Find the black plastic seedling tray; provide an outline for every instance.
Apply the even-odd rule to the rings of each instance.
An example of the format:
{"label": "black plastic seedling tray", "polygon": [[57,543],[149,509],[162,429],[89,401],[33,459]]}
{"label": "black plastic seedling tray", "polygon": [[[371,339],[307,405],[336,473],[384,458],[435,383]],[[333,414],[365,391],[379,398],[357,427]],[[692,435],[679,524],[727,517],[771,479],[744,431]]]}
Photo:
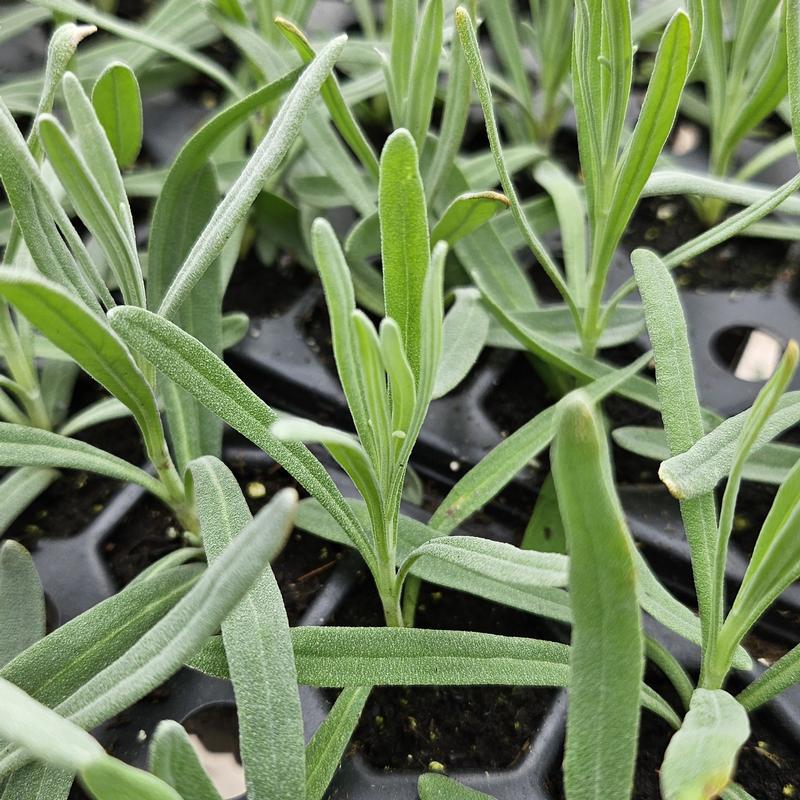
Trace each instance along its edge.
{"label": "black plastic seedling tray", "polygon": [[[82,533],[68,540],[41,539],[33,553],[49,599],[61,624],[115,592],[115,584],[102,548],[116,526],[142,500],[143,492],[134,486],[122,489]],[[190,720],[203,711],[235,708],[231,684],[186,668],[174,676],[164,686],[116,718],[101,726],[95,733],[111,752],[129,762],[145,767],[149,737],[163,719]],[[562,755],[566,716],[566,693],[558,692],[531,737],[529,746],[511,769],[454,771],[450,774],[467,785],[503,800],[553,800]],[[660,491],[661,502],[652,488],[623,489],[622,496],[633,532],[653,566],[662,574],[675,573],[672,588],[677,591],[684,587],[687,553],[674,503]],[[355,800],[378,797],[388,800],[415,800],[418,770],[381,771],[371,766],[360,753],[348,753],[329,791],[328,797]],[[325,625],[347,601],[358,581],[360,558],[352,551],[339,562],[300,620],[301,625]],[[800,750],[800,688],[795,687],[770,705],[765,722],[773,734]],[[326,715],[330,702],[323,692],[303,686],[302,697],[307,737],[311,736]],[[690,672],[698,668],[698,650],[648,618],[647,629],[668,644]],[[232,463],[263,464],[269,460],[263,453],[249,447],[228,449],[225,457]],[[333,472],[344,492],[353,493],[346,476]],[[506,540],[511,535],[500,522],[498,535]],[[742,565],[736,553],[731,560],[736,570]],[[405,513],[420,514],[412,506]],[[554,627],[553,636],[564,636]],[[798,602],[793,588],[791,600]]]}

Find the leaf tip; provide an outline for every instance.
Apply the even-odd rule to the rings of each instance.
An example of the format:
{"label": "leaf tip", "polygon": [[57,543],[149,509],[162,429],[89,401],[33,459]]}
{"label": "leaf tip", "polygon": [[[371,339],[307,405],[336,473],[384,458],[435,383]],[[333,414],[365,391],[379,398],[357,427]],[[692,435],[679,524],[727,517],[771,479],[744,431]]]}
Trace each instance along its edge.
{"label": "leaf tip", "polygon": [[665,485],[672,496],[679,500],[687,499],[683,490],[679,483],[675,482],[671,476],[667,466],[667,462],[662,462],[659,468],[658,474],[659,478]]}

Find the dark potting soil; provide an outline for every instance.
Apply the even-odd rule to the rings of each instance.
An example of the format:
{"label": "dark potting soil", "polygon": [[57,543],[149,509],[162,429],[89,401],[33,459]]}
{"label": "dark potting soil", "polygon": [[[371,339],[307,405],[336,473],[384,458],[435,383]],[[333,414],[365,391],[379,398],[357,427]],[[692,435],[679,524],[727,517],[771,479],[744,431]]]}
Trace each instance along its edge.
{"label": "dark potting soil", "polygon": [[[776,281],[790,282],[800,266],[800,252],[788,242],[763,238],[736,237],[679,266],[673,271],[677,284],[683,288],[699,290],[765,290]],[[665,255],[705,230],[687,200],[677,197],[655,197],[642,200],[629,224],[623,243],[626,248],[645,247]]]}
{"label": "dark potting soil", "polygon": [[260,262],[253,250],[237,263],[224,296],[223,307],[224,312],[241,311],[254,318],[276,317],[286,312],[317,279],[300,266],[288,259],[281,258],[274,264],[266,265]]}
{"label": "dark potting soil", "polygon": [[[102,511],[109,500],[123,486],[120,482],[106,477],[78,470],[63,470],[60,477],[47,489],[16,519],[7,532],[7,537],[16,539],[29,549],[35,546],[36,540],[40,538],[67,538],[77,535]],[[137,429],[129,419],[119,419],[100,424],[74,436],[123,459],[140,465],[144,458]],[[91,393],[92,389],[85,389],[80,382],[75,395],[82,396]]]}
{"label": "dark potting soil", "polygon": [[[155,561],[184,545],[179,526],[170,511],[155,498],[146,494],[121,521],[103,545],[108,564],[117,585],[124,586]],[[295,529],[281,555],[271,564],[282,593],[291,625],[297,623],[342,556],[342,549],[311,534]],[[290,486],[305,494],[292,478],[276,463],[257,465],[240,461],[229,465],[244,491],[250,510],[254,514],[268,502],[279,489]]]}
{"label": "dark potting soil", "polygon": [[[437,762],[449,770],[466,768],[501,769],[513,766],[527,751],[554,697],[555,690],[529,687],[479,686],[423,687],[380,687],[372,691],[351,743],[351,752],[359,752],[375,769],[427,769],[432,762]],[[416,627],[487,632],[497,634],[554,639],[553,631],[531,615],[484,601],[472,595],[424,584],[421,590],[416,618]],[[370,577],[362,574],[356,587],[329,623],[335,625],[360,626],[382,626],[384,622],[378,598]]]}
{"label": "dark potting soil", "polygon": [[[783,732],[776,728],[767,713],[758,713],[751,716],[752,735],[741,751],[734,780],[759,800],[799,796],[800,788],[800,756],[786,744]],[[640,722],[639,739],[633,796],[637,800],[660,800],[659,776],[665,753],[674,731],[662,718],[647,710],[643,710]],[[650,665],[644,679],[682,716],[684,712],[671,685],[658,669]],[[556,800],[564,800],[563,773],[560,761],[547,786]]]}
{"label": "dark potting soil", "polygon": [[534,367],[529,357],[523,353],[518,353],[513,356],[495,384],[482,401],[485,412],[496,425],[504,437],[513,433],[554,402],[553,395]]}

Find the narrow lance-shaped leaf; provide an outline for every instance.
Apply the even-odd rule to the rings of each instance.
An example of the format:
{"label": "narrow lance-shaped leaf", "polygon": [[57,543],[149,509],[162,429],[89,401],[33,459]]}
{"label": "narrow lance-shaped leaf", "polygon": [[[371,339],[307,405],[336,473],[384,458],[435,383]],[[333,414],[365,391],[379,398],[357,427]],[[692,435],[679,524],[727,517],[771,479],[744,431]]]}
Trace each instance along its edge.
{"label": "narrow lance-shaped leaf", "polygon": [[433,393],[434,398],[443,397],[462,382],[476,362],[484,346],[489,329],[489,316],[480,301],[480,293],[473,288],[455,289],[455,301],[444,320],[442,336],[442,353]]}
{"label": "narrow lance-shaped leaf", "polygon": [[41,639],[45,634],[45,611],[44,594],[39,577],[30,554],[22,545],[10,540],[0,544],[0,669],[21,652]]}
{"label": "narrow lance-shaped leaf", "polygon": [[23,652],[1,670],[0,674],[41,702],[51,707],[57,705],[95,675],[104,669],[137,641],[183,597],[196,582],[202,570],[199,565],[180,567],[165,571],[145,581],[133,584],[79,616],[67,622]]}
{"label": "narrow lance-shaped leaf", "polygon": [[92,91],[92,104],[107,136],[119,166],[124,169],[133,165],[141,148],[143,132],[142,107],[138,82],[134,73],[126,64],[118,62],[109,65],[96,81]]}
{"label": "narrow lance-shaped leaf", "polygon": [[345,687],[337,698],[328,715],[317,730],[306,748],[306,787],[305,800],[322,800],[336,771],[357,724],[370,692],[371,687]]}
{"label": "narrow lance-shaped leaf", "polygon": [[[759,566],[769,565],[778,572],[770,576],[778,582],[767,580],[756,581],[759,591],[749,597],[743,596],[742,601],[748,605],[744,608],[734,602],[735,607],[722,627],[725,602],[725,573],[728,543],[733,529],[735,509],[745,463],[753,444],[796,371],[800,354],[797,344],[793,339],[788,345],[779,365],[770,379],[760,391],[748,414],[737,441],[733,463],[723,496],[720,512],[715,557],[714,604],[711,630],[712,638],[706,651],[701,686],[712,689],[721,688],[730,663],[730,653],[757,618],[800,570],[800,561],[791,558],[782,546],[780,559],[776,558],[773,540],[761,548]],[[800,468],[796,468],[797,479],[789,478],[786,490],[779,492],[770,514],[765,521],[762,533],[766,530],[768,539],[776,535],[792,539],[800,528],[800,521],[792,519],[795,509],[800,520],[800,504],[797,500],[797,489],[800,484]],[[756,555],[756,550],[748,567],[749,572]]]}
{"label": "narrow lance-shaped leaf", "polygon": [[454,780],[443,775],[432,773],[419,776],[418,789],[420,800],[494,800],[491,796],[469,788],[460,784]]}
{"label": "narrow lance-shaped leaf", "polygon": [[[703,422],[695,385],[694,372],[685,320],[675,284],[664,266],[655,254],[644,250],[635,250],[631,258],[636,278],[643,300],[648,332],[656,358],[656,382],[667,441],[673,456],[688,450],[704,435]],[[712,583],[712,547],[716,537],[716,514],[713,494],[707,493],[693,500],[681,502],[681,513],[691,552],[693,573],[704,637],[708,636],[711,611]]]}
{"label": "narrow lance-shaped leaf", "polygon": [[[722,478],[729,473],[733,464],[737,441],[750,411],[746,411],[727,419],[699,440],[688,450],[666,459],[659,468],[659,476],[673,495],[681,499],[697,497],[713,490]],[[790,392],[781,397],[769,418],[752,444],[751,458],[754,463],[759,463],[759,453],[763,451],[767,465],[771,460],[767,454],[772,450],[778,458],[780,445],[765,447],[769,441],[800,421],[800,392]],[[787,464],[782,458],[779,463]]]}
{"label": "narrow lance-shaped leaf", "polygon": [[614,489],[605,430],[585,395],[579,392],[567,396],[558,407],[552,465],[558,500],[570,554],[570,593],[573,621],[570,661],[569,705],[564,766],[566,796],[572,800],[631,796],[637,748],[640,686],[644,668],[644,650],[632,542]]}
{"label": "narrow lance-shaped leaf", "polygon": [[101,245],[122,291],[126,303],[144,306],[145,302],[143,276],[129,226],[121,223],[118,207],[113,207],[83,155],[73,145],[60,122],[51,115],[44,115],[38,118],[39,133],[49,161],[81,219]]}
{"label": "narrow lance-shaped leaf", "polygon": [[194,245],[161,303],[159,313],[165,317],[171,317],[203,274],[220,253],[226,242],[243,219],[268,178],[280,164],[289,148],[295,140],[307,112],[347,41],[345,36],[341,36],[326,45],[304,72],[282,106],[265,137],[259,145],[247,165],[216,210],[212,218]]}
{"label": "narrow lance-shaped leaf", "polygon": [[444,212],[440,219],[431,232],[431,240],[432,246],[443,239],[451,246],[457,241],[473,232],[490,220],[496,214],[508,208],[509,204],[508,199],[502,194],[492,191],[487,192],[465,193],[454,199]]}
{"label": "narrow lance-shaped leaf", "polygon": [[118,220],[126,232],[131,247],[135,250],[136,246],[134,227],[126,193],[114,151],[95,109],[77,77],[71,72],[67,72],[62,81],[62,89],[73,128],[75,140],[79,151]]}
{"label": "narrow lance-shaped leaf", "polygon": [[692,696],[690,708],[679,731],[671,738],[660,772],[661,796],[666,800],[708,800],[719,796],[732,780],[739,751],[750,735],[750,726],[746,710],[727,692],[719,690],[696,689]]}
{"label": "narrow lance-shaped leaf", "polygon": [[639,119],[617,166],[608,233],[603,242],[604,249],[597,258],[597,265],[601,271],[593,277],[597,281],[595,291],[600,291],[600,280],[604,283],[613,250],[617,245],[644,186],[660,154],[674,122],[687,73],[691,38],[688,15],[679,10],[673,17],[663,35]]}
{"label": "narrow lance-shaped leaf", "polygon": [[792,124],[792,131],[795,141],[795,148],[798,159],[800,159],[800,0],[786,0],[786,47],[788,70],[788,94],[789,98]]}
{"label": "narrow lance-shaped leaf", "polygon": [[419,376],[420,342],[420,323],[419,310],[421,306],[422,290],[430,259],[430,245],[425,197],[418,166],[417,149],[408,131],[401,129],[391,135],[384,146],[380,164],[380,192],[379,209],[385,304],[386,315],[396,321],[399,326],[406,354],[415,378]]}
{"label": "narrow lance-shaped leaf", "polygon": [[[39,168],[8,109],[0,99],[0,175],[21,234],[38,269],[42,274],[72,288],[91,310],[102,314],[97,295],[109,306],[114,302],[66,213],[43,179]],[[13,265],[14,249],[10,240],[4,255],[4,263]]]}
{"label": "narrow lance-shaped leaf", "polygon": [[[353,628],[303,626],[291,629],[299,681],[306,685],[334,688],[380,685],[498,685],[565,686],[568,676],[569,647],[560,643],[471,632],[400,628]],[[212,637],[191,665],[218,677],[227,677],[228,669],[220,637]],[[644,707],[656,713],[676,729],[680,726],[680,720],[668,704],[648,686],[642,683],[640,700]]]}
{"label": "narrow lance-shaped leaf", "polygon": [[411,70],[408,103],[406,111],[406,124],[420,152],[423,147],[429,130],[439,73],[439,63],[442,47],[444,23],[444,0],[427,0],[415,44]]}
{"label": "narrow lance-shaped leaf", "polygon": [[142,430],[150,455],[157,454],[162,450],[163,431],[157,406],[151,389],[123,343],[111,329],[59,286],[30,274],[10,273],[0,278],[0,293],[51,341],[55,342],[113,395],[130,409]]}
{"label": "narrow lance-shaped leaf", "polygon": [[184,798],[193,798],[193,800],[223,800],[202,766],[187,733],[181,725],[171,720],[165,720],[159,724],[150,742],[149,757],[149,771],[171,786]]}
{"label": "narrow lance-shaped leaf", "polygon": [[85,787],[96,800],[182,800],[174,790],[154,776],[129,766],[107,755],[100,745],[89,734],[31,698],[16,686],[0,677],[0,696],[3,702],[4,714],[0,724],[0,733],[4,739],[21,745],[35,757],[58,768],[78,774]]}
{"label": "narrow lance-shaped leaf", "polygon": [[759,534],[754,551],[738,593],[720,634],[720,646],[726,656],[729,648],[740,641],[756,621],[788,586],[800,576],[800,477],[800,465],[798,463],[781,486]]}
{"label": "narrow lance-shaped leaf", "polygon": [[[461,478],[441,503],[430,520],[430,525],[443,533],[449,533],[488,502],[532,459],[545,449],[552,440],[555,409],[551,408],[540,413],[498,445],[474,467]],[[651,358],[651,354],[647,353],[625,368],[611,373],[591,383],[584,389],[594,401],[598,401],[615,391],[645,366]]]}
{"label": "narrow lance-shaped leaf", "polygon": [[145,471],[110,453],[80,440],[29,426],[0,423],[0,465],[8,467],[51,467],[84,470],[119,480],[139,484],[164,501],[168,499],[163,485]]}
{"label": "narrow lance-shaped leaf", "polygon": [[[259,576],[274,553],[274,541],[269,537],[261,536],[257,526],[251,524],[232,543],[177,605],[130,648],[101,672],[90,679],[55,708],[57,712],[81,727],[92,728],[136,702],[177,671],[217,629]],[[271,502],[276,526],[292,517],[297,500],[296,492],[284,489]],[[14,748],[6,748],[0,755],[0,778],[29,761],[27,752]]]}
{"label": "narrow lance-shaped leaf", "polygon": [[[222,624],[222,633],[236,698],[242,758],[249,797],[253,800],[293,800],[304,795],[305,773],[303,726],[289,626],[280,591],[271,568],[267,567]],[[204,545],[211,565],[247,525],[257,527],[260,537],[272,540],[275,556],[280,552],[291,530],[292,517],[274,514],[274,507],[266,506],[254,521],[242,492],[230,470],[214,457],[203,457],[190,465]]]}
{"label": "narrow lance-shaped leaf", "polygon": [[[331,74],[322,85],[320,93],[339,132],[367,170],[377,179],[379,174],[379,163],[371,145],[349,107],[342,93],[335,75]],[[292,22],[279,16],[275,19],[275,23],[306,64],[311,63],[316,53],[306,37]]]}
{"label": "narrow lance-shaped leaf", "polygon": [[356,345],[356,333],[352,324],[352,316],[356,309],[352,277],[333,228],[327,220],[319,218],[312,224],[311,241],[315,261],[322,283],[330,319],[332,345],[338,374],[356,430],[365,449],[376,459],[378,454],[373,432],[366,407],[364,379],[358,359],[358,349]]}

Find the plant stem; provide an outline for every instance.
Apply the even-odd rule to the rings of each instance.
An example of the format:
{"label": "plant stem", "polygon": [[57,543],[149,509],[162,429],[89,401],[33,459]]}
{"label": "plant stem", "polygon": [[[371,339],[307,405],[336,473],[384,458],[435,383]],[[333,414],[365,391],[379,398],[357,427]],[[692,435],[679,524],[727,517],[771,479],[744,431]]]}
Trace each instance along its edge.
{"label": "plant stem", "polygon": [[3,300],[0,304],[0,347],[12,378],[25,391],[21,399],[26,413],[32,426],[48,430],[52,428],[49,416],[42,397],[38,376],[34,366],[26,354],[18,333],[13,323],[9,307]]}

